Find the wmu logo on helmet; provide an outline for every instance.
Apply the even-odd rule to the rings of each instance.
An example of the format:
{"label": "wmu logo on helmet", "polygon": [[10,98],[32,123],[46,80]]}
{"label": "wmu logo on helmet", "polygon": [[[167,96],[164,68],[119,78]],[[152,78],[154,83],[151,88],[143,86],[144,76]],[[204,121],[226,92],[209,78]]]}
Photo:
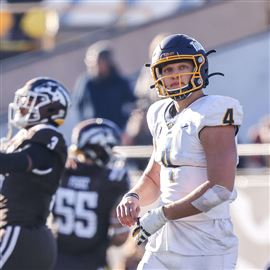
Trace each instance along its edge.
{"label": "wmu logo on helmet", "polygon": [[204,52],[204,48],[203,47],[198,41],[194,40],[189,43],[196,49],[194,50],[198,51],[203,50]]}

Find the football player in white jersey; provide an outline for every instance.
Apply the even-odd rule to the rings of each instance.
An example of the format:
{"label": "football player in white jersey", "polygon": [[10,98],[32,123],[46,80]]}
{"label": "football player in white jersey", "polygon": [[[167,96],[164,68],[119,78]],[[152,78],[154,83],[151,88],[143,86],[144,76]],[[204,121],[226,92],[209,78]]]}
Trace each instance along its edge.
{"label": "football player in white jersey", "polygon": [[[204,94],[203,89],[209,84],[208,78],[221,73],[208,74],[208,61],[207,56],[214,51],[206,52],[200,43],[193,38],[183,34],[175,34],[167,37],[158,45],[153,54],[151,68],[155,88],[162,99],[151,105],[147,114],[148,125],[153,137],[153,152],[148,165],[138,182],[123,198],[117,208],[118,220],[125,226],[134,226],[133,235],[138,245],[147,240],[146,251],[137,269],[235,269],[237,259],[238,241],[234,234],[228,205],[236,198],[236,192],[234,186],[236,168],[238,160],[236,142],[236,135],[241,124],[243,115],[242,108],[238,101],[230,97]],[[149,205],[159,198],[161,204],[139,218],[140,207]]]}

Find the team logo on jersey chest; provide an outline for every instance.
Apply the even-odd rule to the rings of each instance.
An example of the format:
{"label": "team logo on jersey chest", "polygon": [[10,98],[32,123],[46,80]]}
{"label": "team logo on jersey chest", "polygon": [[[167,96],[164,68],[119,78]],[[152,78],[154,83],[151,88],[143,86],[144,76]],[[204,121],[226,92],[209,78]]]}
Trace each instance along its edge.
{"label": "team logo on jersey chest", "polygon": [[169,173],[169,174],[168,178],[171,183],[175,182],[175,175],[173,171],[171,170]]}
{"label": "team logo on jersey chest", "polygon": [[176,121],[171,121],[167,123],[168,130],[169,129],[170,129],[174,126],[175,122]]}

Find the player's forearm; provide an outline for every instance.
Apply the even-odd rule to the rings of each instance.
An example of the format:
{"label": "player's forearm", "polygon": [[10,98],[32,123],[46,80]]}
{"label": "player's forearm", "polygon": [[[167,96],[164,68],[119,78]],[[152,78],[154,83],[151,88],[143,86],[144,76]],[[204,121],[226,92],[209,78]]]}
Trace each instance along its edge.
{"label": "player's forearm", "polygon": [[144,173],[136,184],[129,192],[138,194],[140,206],[146,206],[152,203],[158,199],[160,195],[160,189],[156,182],[148,175]]}
{"label": "player's forearm", "polygon": [[206,182],[199,186],[193,191],[185,197],[169,204],[164,205],[163,209],[165,217],[170,220],[172,220],[186,217],[194,215],[201,213],[201,211],[194,207],[191,203],[200,197],[208,190],[211,185],[210,181],[206,181]]}
{"label": "player's forearm", "polygon": [[139,197],[139,202],[140,206],[146,206],[152,203],[158,199],[160,195],[160,166],[154,159],[154,151],[145,170],[143,174],[135,185],[131,190],[130,192],[138,193]]}

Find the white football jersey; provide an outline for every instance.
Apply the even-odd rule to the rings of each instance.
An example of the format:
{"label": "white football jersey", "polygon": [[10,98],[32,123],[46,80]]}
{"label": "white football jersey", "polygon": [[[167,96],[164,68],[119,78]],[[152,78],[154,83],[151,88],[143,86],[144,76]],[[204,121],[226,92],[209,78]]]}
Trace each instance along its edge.
{"label": "white football jersey", "polygon": [[[156,102],[150,106],[147,116],[148,125],[153,138],[153,142],[155,149],[155,161],[161,165],[160,180],[161,198],[160,203],[163,205],[181,199],[207,180],[206,157],[199,136],[200,131],[207,126],[217,126],[232,125],[236,126],[236,131],[241,124],[243,115],[242,108],[238,101],[232,98],[223,96],[210,95],[199,98],[178,114],[176,112],[173,99],[164,99]],[[147,246],[147,250],[154,251],[160,251],[165,250],[174,252],[185,255],[208,255],[221,254],[229,252],[237,246],[237,240],[232,231],[229,209],[229,203],[236,198],[236,191],[234,190],[229,201],[223,203],[213,208],[207,212],[180,219],[167,222],[164,227],[151,237]]]}
{"label": "white football jersey", "polygon": [[205,155],[199,138],[199,134],[202,129],[207,126],[217,126],[232,125],[239,126],[242,122],[242,109],[238,101],[232,98],[223,96],[203,96],[195,101],[180,113],[173,117],[171,115],[175,109],[173,99],[164,99],[157,102],[150,106],[147,116],[147,120],[150,131],[153,137],[156,152],[155,161],[170,166],[193,166],[206,167],[206,162]]}

